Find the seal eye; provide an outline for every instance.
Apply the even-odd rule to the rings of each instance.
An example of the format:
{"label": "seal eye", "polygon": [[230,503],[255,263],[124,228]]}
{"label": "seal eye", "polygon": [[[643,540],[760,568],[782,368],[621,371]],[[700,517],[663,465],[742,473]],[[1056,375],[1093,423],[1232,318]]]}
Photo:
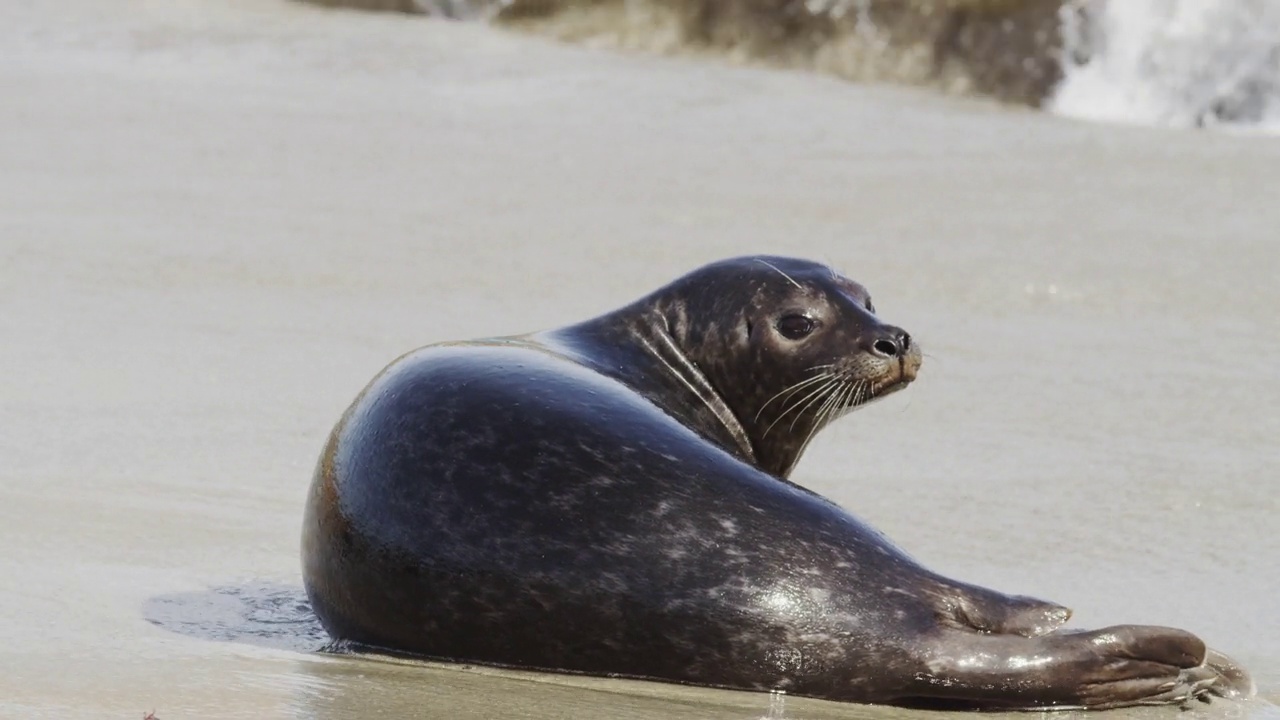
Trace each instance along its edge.
{"label": "seal eye", "polygon": [[798,340],[810,334],[816,328],[816,323],[811,319],[802,315],[789,315],[780,319],[777,324],[778,331],[785,337],[792,340]]}

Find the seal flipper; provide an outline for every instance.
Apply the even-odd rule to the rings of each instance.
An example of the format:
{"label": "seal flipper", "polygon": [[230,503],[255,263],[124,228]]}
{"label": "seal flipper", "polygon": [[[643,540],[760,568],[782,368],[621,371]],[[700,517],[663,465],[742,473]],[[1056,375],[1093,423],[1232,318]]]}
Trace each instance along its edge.
{"label": "seal flipper", "polygon": [[953,583],[938,594],[938,611],[942,620],[955,627],[983,633],[1017,635],[1032,637],[1046,635],[1063,625],[1071,617],[1071,610],[1061,605],[1024,596],[1011,596],[981,587]]}
{"label": "seal flipper", "polygon": [[1232,697],[1247,691],[1248,679],[1226,656],[1208,651],[1202,641],[1191,633],[1171,628],[1147,626],[1117,626],[1090,631],[1057,632],[1035,638],[1004,635],[977,636],[957,630],[943,632],[922,659],[922,670],[913,677],[909,696],[896,699],[910,702],[931,701],[944,707],[998,709],[1049,707],[1102,709],[1138,705],[1180,704],[1212,694]]}
{"label": "seal flipper", "polygon": [[1240,699],[1254,696],[1257,692],[1256,686],[1250,675],[1235,661],[1221,652],[1208,649],[1204,665],[1212,669],[1220,679],[1209,689],[1212,694],[1229,699]]}

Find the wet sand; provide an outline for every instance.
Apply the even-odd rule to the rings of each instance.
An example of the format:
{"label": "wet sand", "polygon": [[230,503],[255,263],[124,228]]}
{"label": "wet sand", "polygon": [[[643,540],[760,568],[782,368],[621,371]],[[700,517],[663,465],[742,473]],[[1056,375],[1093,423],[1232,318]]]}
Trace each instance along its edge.
{"label": "wet sand", "polygon": [[[482,27],[335,12],[269,1],[44,1],[0,9],[0,362],[8,371],[0,390],[0,633],[0,716],[209,718],[760,717],[770,714],[770,696],[606,680],[415,666],[315,654],[323,639],[302,610],[297,548],[303,495],[328,428],[362,385],[393,356],[427,342],[553,327],[618,306],[701,263],[729,255],[770,251],[827,260],[870,286],[883,317],[910,330],[928,354],[913,388],[844,419],[816,441],[794,478],[850,507],[933,568],[961,579],[1058,601],[1076,609],[1076,628],[1134,621],[1187,627],[1252,670],[1260,698],[1196,708],[1193,717],[1280,718],[1280,534],[1278,260],[1280,142],[1269,138],[1085,124],[1026,111],[815,77],[569,48]],[[786,699],[784,717],[902,717],[919,713]],[[1110,713],[1112,717],[1174,716],[1156,709]]]}

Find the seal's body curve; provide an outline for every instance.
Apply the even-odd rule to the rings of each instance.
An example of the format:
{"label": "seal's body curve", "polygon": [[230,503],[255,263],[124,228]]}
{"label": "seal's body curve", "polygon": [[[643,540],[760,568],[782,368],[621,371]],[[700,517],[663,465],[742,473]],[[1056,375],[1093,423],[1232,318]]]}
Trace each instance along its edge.
{"label": "seal's body curve", "polygon": [[[343,618],[333,634],[362,643],[475,661],[589,672],[608,666],[610,673],[717,685],[790,688],[808,694],[825,694],[832,666],[847,664],[846,646],[857,646],[881,664],[904,662],[892,646],[873,649],[885,626],[929,623],[932,612],[925,606],[876,599],[895,583],[890,568],[911,561],[900,555],[855,570],[859,558],[885,547],[868,529],[817,495],[775,479],[711,444],[617,382],[540,351],[521,348],[463,347],[424,350],[381,379],[357,406],[347,425],[369,433],[356,438],[335,435],[328,476],[316,492],[336,494],[343,502],[312,502],[323,511],[308,558],[343,558],[307,569],[320,617]],[[832,616],[825,610],[832,604],[864,608],[858,615]],[[828,582],[840,568],[863,579],[860,583]],[[470,445],[482,450],[459,465],[458,448]],[[447,484],[420,481],[423,476],[449,479]],[[398,579],[392,592],[383,591],[390,576]]]}
{"label": "seal's body curve", "polygon": [[951,581],[920,566],[872,528],[830,501],[785,479],[814,433],[841,413],[907,384],[919,365],[919,350],[904,331],[876,321],[864,289],[818,265],[778,258],[746,258],[709,266],[624,309],[569,328],[522,337],[430,346],[399,358],[363,391],[331,434],[308,499],[303,536],[304,579],[315,610],[331,636],[362,645],[451,660],[792,693],[848,701],[986,707],[1093,706],[1176,701],[1225,685],[1225,670],[1204,665],[1204,644],[1182,631],[1127,626],[1089,633],[1052,633],[1070,614],[1059,606]]}

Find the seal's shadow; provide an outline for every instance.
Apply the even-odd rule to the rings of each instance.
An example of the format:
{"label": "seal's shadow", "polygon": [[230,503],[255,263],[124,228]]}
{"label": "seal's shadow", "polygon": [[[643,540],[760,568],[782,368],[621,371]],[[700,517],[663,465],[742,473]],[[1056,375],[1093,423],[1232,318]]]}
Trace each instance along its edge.
{"label": "seal's shadow", "polygon": [[330,640],[312,610],[302,587],[266,581],[212,587],[206,590],[168,594],[150,598],[143,603],[142,614],[147,622],[175,633],[199,639],[241,643],[263,647],[308,653],[320,650]]}

